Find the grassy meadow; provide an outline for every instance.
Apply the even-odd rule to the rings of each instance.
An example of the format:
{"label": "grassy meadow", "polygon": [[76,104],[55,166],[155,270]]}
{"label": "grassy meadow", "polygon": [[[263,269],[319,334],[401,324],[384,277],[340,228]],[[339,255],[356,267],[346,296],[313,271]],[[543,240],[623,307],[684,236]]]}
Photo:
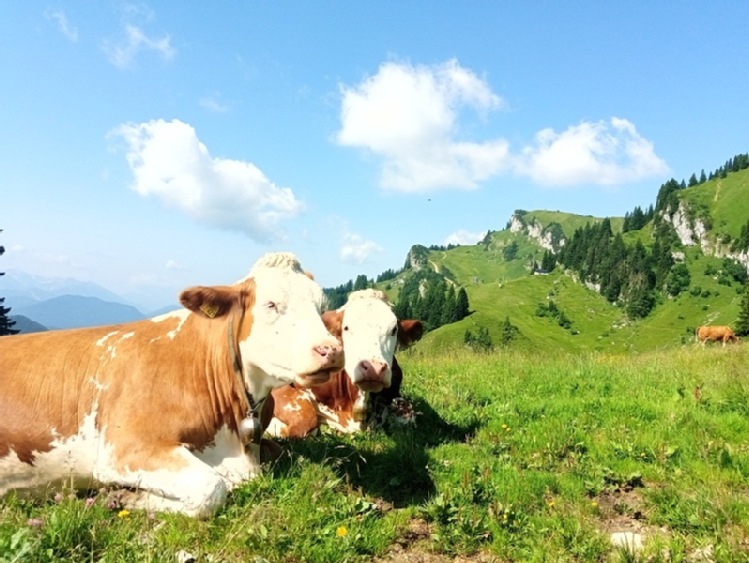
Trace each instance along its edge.
{"label": "grassy meadow", "polygon": [[[415,426],[388,426],[354,437],[327,433],[298,443],[284,443],[287,452],[259,478],[234,491],[226,507],[208,521],[123,510],[99,491],[72,493],[64,490],[44,503],[7,498],[0,505],[0,561],[187,561],[190,554],[197,561],[628,561],[749,561],[749,347],[743,344],[730,347],[696,345],[638,354],[497,351],[486,355],[462,351],[441,355],[405,352],[398,357],[405,374],[404,392],[418,413]],[[611,534],[631,531],[644,546],[638,551],[612,545]]]}

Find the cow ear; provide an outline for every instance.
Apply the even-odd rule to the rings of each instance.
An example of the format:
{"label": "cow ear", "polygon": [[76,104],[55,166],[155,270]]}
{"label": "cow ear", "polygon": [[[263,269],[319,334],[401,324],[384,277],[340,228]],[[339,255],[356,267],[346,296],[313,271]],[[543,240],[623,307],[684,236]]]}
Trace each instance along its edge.
{"label": "cow ear", "polygon": [[330,334],[338,338],[342,338],[342,313],[334,310],[322,312],[322,319],[326,328]]}
{"label": "cow ear", "polygon": [[195,313],[210,319],[224,317],[242,298],[242,292],[227,286],[199,286],[186,289],[180,294],[180,303],[186,308]]}
{"label": "cow ear", "polygon": [[421,339],[423,335],[423,323],[419,320],[398,320],[398,343],[402,346],[407,346]]}

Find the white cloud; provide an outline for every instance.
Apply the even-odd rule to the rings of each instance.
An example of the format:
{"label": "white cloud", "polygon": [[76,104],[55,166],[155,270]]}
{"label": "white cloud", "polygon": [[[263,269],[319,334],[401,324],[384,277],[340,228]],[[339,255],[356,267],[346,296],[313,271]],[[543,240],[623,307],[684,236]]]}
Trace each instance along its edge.
{"label": "white cloud", "polygon": [[384,250],[374,242],[363,239],[360,235],[353,233],[346,233],[343,238],[343,242],[340,251],[340,256],[343,261],[348,262],[355,262],[360,264],[366,261],[369,256],[374,253],[380,253]]}
{"label": "white cloud", "polygon": [[483,240],[486,235],[487,231],[475,232],[471,232],[464,230],[458,230],[448,236],[445,240],[445,245],[474,245]]}
{"label": "white cloud", "polygon": [[534,145],[525,148],[516,163],[515,172],[520,175],[527,176],[539,184],[549,186],[565,186],[581,184],[612,185],[635,181],[667,174],[669,169],[665,162],[655,154],[652,143],[640,136],[632,123],[624,119],[614,117],[608,122],[582,122],[558,134],[549,128],[536,133]]}
{"label": "white cloud", "polygon": [[290,189],[278,187],[267,178],[259,168],[249,162],[212,157],[204,144],[200,142],[193,127],[180,121],[153,120],[148,122],[122,125],[111,133],[127,142],[126,159],[135,178],[131,188],[143,197],[155,196],[168,206],[181,210],[195,221],[214,227],[242,232],[257,242],[267,241],[277,235],[277,223],[294,216],[303,208]]}
{"label": "white cloud", "polygon": [[165,268],[168,270],[173,271],[184,271],[187,269],[186,268],[173,259],[169,259],[165,264]]}
{"label": "white cloud", "polygon": [[123,35],[115,40],[104,40],[103,48],[110,62],[120,69],[125,69],[131,67],[140,53],[146,51],[153,51],[163,59],[169,61],[176,55],[176,49],[172,48],[170,35],[166,34],[160,37],[150,37],[139,27],[127,22],[124,26]]}
{"label": "white cloud", "polygon": [[50,20],[54,20],[59,30],[66,38],[74,43],[78,41],[78,31],[76,27],[69,22],[65,13],[61,10],[49,10],[45,12],[45,16]]}
{"label": "white cloud", "polygon": [[217,95],[202,97],[199,101],[200,106],[209,111],[215,113],[226,113],[229,109],[227,105],[221,102]]}
{"label": "white cloud", "polygon": [[383,159],[381,183],[384,188],[405,192],[424,192],[440,188],[453,187],[468,189],[475,188],[478,183],[498,173],[508,166],[508,142],[502,138],[481,143],[457,140],[457,123],[459,110],[465,106],[482,113],[503,107],[503,100],[491,91],[486,82],[471,71],[462,67],[453,59],[442,64],[431,66],[414,66],[390,61],[381,65],[376,75],[367,78],[354,87],[342,85],[341,126],[336,138],[339,145],[365,148]]}

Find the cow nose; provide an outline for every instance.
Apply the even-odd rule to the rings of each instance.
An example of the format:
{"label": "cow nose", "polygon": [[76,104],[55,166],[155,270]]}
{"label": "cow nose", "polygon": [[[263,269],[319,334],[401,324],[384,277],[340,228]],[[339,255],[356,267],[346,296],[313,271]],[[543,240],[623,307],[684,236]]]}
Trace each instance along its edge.
{"label": "cow nose", "polygon": [[363,380],[374,380],[378,381],[383,379],[388,367],[386,363],[381,361],[376,361],[362,360],[359,364],[359,370],[363,375]]}

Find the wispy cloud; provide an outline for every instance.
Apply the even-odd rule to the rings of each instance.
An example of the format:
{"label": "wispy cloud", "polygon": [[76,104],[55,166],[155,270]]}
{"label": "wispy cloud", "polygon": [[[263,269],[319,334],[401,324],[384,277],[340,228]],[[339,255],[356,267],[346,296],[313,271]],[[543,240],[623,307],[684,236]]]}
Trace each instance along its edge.
{"label": "wispy cloud", "polygon": [[48,10],[44,12],[48,20],[54,21],[59,31],[69,40],[74,43],[78,41],[78,31],[76,27],[70,23],[64,11],[60,10]]}
{"label": "wispy cloud", "polygon": [[459,109],[466,106],[482,113],[503,107],[503,100],[491,91],[486,82],[471,71],[462,67],[454,59],[436,66],[416,66],[393,62],[382,63],[377,73],[353,87],[342,85],[341,127],[337,135],[337,143],[366,149],[383,158],[381,183],[384,188],[405,192],[422,192],[444,187],[475,188],[479,182],[503,170],[508,160],[508,142],[502,139],[480,143],[457,140],[457,122]]}
{"label": "wispy cloud", "polygon": [[156,197],[168,206],[180,210],[197,222],[221,229],[238,231],[259,242],[267,241],[280,236],[277,226],[280,222],[296,215],[302,210],[302,203],[297,200],[291,189],[278,187],[265,176],[262,171],[250,162],[213,157],[198,137],[193,127],[180,121],[153,120],[148,122],[123,124],[112,132],[111,136],[124,140],[126,145],[126,158],[134,177],[132,189],[144,197]]}
{"label": "wispy cloud", "polygon": [[214,95],[202,97],[199,101],[199,105],[205,109],[211,112],[216,113],[226,113],[229,109],[228,105],[220,101],[219,95]]}
{"label": "wispy cloud", "polygon": [[445,245],[474,245],[483,240],[486,235],[487,231],[475,232],[471,232],[464,230],[458,230],[448,236],[445,240]]}
{"label": "wispy cloud", "polygon": [[171,45],[171,38],[169,34],[155,35],[149,35],[143,28],[143,24],[147,24],[155,18],[152,10],[143,4],[126,4],[122,7],[123,15],[123,22],[122,31],[117,37],[105,39],[102,44],[103,50],[112,64],[121,69],[131,68],[140,54],[144,52],[153,52],[164,60],[168,61],[174,58],[177,50]]}
{"label": "wispy cloud", "polygon": [[340,250],[340,259],[346,262],[364,263],[372,254],[384,252],[379,245],[372,241],[366,240],[358,234],[349,232],[344,234],[342,244]]}
{"label": "wispy cloud", "polygon": [[503,99],[492,91],[486,81],[453,59],[439,65],[419,66],[394,62],[383,63],[375,74],[352,86],[341,85],[341,125],[335,140],[342,146],[362,148],[381,158],[381,184],[383,188],[403,192],[427,192],[447,188],[471,189],[500,174],[512,174],[529,178],[543,186],[598,185],[606,186],[662,176],[668,172],[668,166],[655,152],[653,143],[642,137],[630,121],[614,116],[609,121],[582,122],[559,133],[547,128],[539,131],[531,143],[514,150],[506,139],[499,137],[480,142],[459,139],[461,110],[467,107],[486,117],[489,112],[505,107]]}

